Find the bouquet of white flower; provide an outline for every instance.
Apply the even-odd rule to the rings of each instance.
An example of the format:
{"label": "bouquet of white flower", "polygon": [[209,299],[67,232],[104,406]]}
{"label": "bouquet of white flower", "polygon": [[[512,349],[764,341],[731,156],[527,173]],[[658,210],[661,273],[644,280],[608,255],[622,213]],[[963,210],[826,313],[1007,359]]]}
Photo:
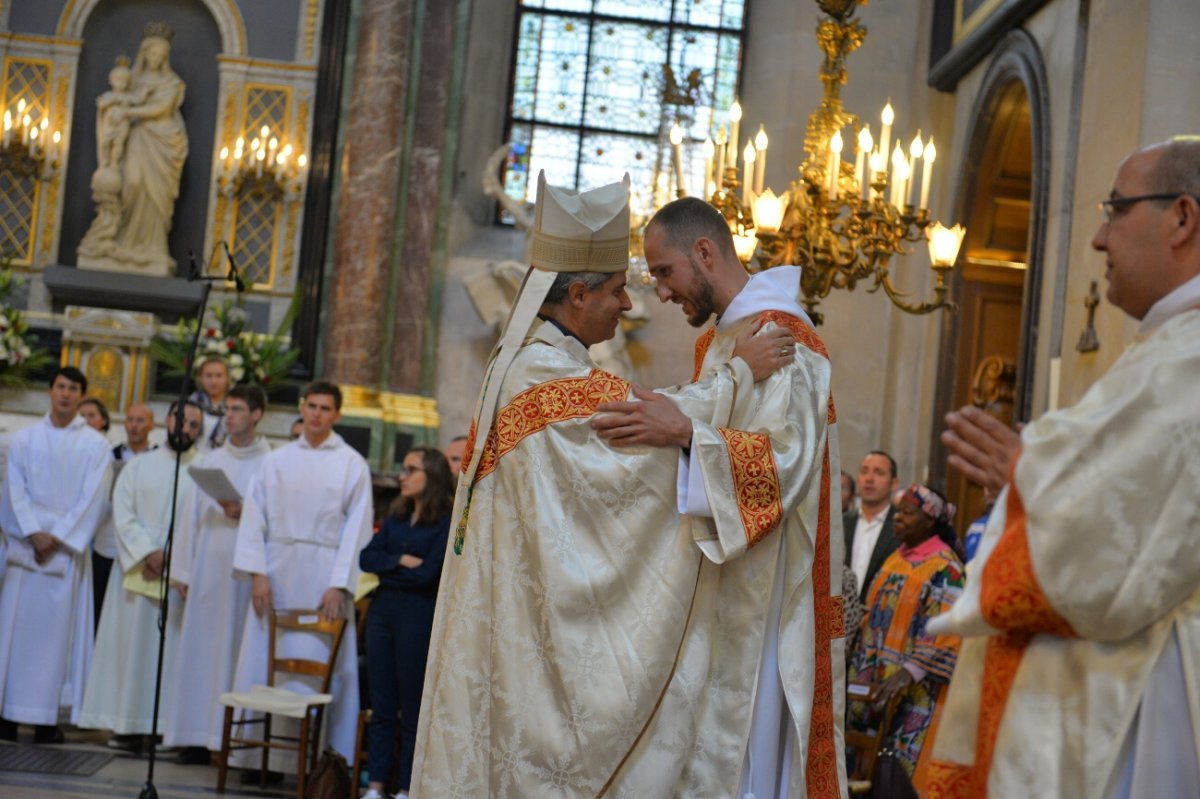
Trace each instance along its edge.
{"label": "bouquet of white flower", "polygon": [[[231,382],[258,385],[269,392],[286,385],[286,378],[299,353],[290,346],[290,341],[281,332],[291,325],[292,313],[288,314],[274,336],[245,330],[247,319],[245,311],[229,300],[211,309],[211,321],[201,330],[196,355],[196,367],[211,355],[221,356],[228,363]],[[195,367],[189,370],[187,362],[188,349],[197,329],[197,322],[180,320],[173,332],[155,339],[151,345],[151,356],[166,367],[169,376],[182,376],[191,371],[194,376]]]}
{"label": "bouquet of white flower", "polygon": [[23,388],[28,386],[30,374],[50,363],[50,354],[36,347],[36,337],[29,332],[27,323],[22,312],[8,304],[11,293],[20,283],[20,279],[12,271],[9,257],[0,261],[0,388]]}

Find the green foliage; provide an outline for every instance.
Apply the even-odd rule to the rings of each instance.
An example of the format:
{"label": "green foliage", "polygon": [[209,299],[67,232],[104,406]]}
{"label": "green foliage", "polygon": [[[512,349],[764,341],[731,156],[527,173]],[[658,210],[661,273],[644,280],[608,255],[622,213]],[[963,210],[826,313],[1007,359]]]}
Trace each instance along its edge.
{"label": "green foliage", "polygon": [[23,282],[11,269],[11,256],[4,256],[0,261],[0,388],[25,388],[31,386],[30,375],[47,366],[53,361],[49,352],[36,346],[36,337],[31,333],[23,313],[9,304],[9,298],[14,290]]}
{"label": "green foliage", "polygon": [[[298,307],[298,294],[274,334],[262,334],[246,330],[247,315],[241,307],[228,300],[210,309],[209,317],[201,333],[196,352],[196,367],[212,356],[220,357],[228,364],[231,384],[246,383],[261,386],[267,393],[288,385],[287,377],[300,352],[291,347],[285,332],[292,326]],[[168,376],[181,377],[188,373],[187,359],[191,340],[197,329],[196,321],[180,321],[171,332],[165,332],[151,342],[150,356],[164,366]]]}

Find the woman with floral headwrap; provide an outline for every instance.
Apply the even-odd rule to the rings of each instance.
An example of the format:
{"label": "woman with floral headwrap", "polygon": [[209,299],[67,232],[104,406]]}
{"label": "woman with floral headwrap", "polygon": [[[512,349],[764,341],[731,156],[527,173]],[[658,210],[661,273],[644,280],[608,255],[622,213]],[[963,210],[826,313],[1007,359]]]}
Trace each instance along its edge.
{"label": "woman with floral headwrap", "polygon": [[925,782],[922,744],[933,739],[941,709],[940,701],[954,669],[959,638],[926,634],[926,621],[947,611],[960,594],[963,584],[963,565],[957,553],[957,537],[951,525],[956,508],[939,493],[921,484],[912,484],[897,503],[893,532],[900,544],[873,580],[867,598],[867,613],[862,622],[858,644],[850,662],[848,683],[882,684],[874,703],[850,703],[847,724],[854,729],[874,729],[893,695],[902,695],[893,720],[893,730],[885,745],[892,749],[920,792]]}

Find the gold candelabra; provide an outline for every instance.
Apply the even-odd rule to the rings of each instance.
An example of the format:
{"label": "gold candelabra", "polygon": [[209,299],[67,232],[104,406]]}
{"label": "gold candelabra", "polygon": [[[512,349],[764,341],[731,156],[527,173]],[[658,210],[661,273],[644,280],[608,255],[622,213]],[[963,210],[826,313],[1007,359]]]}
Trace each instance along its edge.
{"label": "gold candelabra", "polygon": [[[893,304],[907,313],[924,314],[942,308],[953,309],[947,278],[954,265],[965,230],[960,225],[948,229],[930,219],[929,196],[936,151],[932,138],[923,142],[918,131],[906,153],[898,139],[889,156],[895,114],[889,102],[883,109],[878,143],[867,126],[843,107],[839,90],[847,81],[846,58],[864,42],[867,31],[853,16],[860,0],[816,0],[828,17],[820,21],[815,35],[825,56],[820,72],[824,93],[820,105],[809,117],[805,139],[806,159],[788,190],[779,196],[763,186],[768,138],[762,127],[741,153],[741,182],[738,178],[738,134],[742,113],[736,100],[730,110],[730,135],[719,129],[716,144],[704,142],[706,197],[728,219],[740,260],[752,271],[787,264],[803,266],[801,280],[802,301],[815,323],[823,321],[816,305],[834,289],[852,290],[860,281],[872,283],[868,291],[883,290]],[[907,245],[927,239],[936,278],[932,300],[912,301],[894,285],[888,266],[893,255],[910,253]],[[854,132],[854,164],[842,159],[845,143],[841,132],[849,125]]]}
{"label": "gold candelabra", "polygon": [[291,144],[282,143],[265,124],[248,144],[243,136],[230,145],[222,147],[218,155],[218,185],[222,191],[237,196],[249,193],[262,194],[274,199],[292,200],[298,197],[307,168],[307,156],[302,152],[297,153]]}
{"label": "gold candelabra", "polygon": [[33,106],[20,98],[13,108],[2,109],[3,129],[0,138],[0,170],[8,171],[16,178],[32,178],[36,180],[47,181],[53,178],[60,166],[62,134],[59,130],[50,130],[48,116],[44,115],[38,120],[33,118]]}

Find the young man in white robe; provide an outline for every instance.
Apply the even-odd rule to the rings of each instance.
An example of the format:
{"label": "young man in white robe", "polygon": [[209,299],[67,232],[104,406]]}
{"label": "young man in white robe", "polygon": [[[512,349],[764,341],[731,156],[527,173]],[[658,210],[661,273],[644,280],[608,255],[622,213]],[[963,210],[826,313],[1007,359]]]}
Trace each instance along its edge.
{"label": "young man in white robe", "polygon": [[999,496],[972,561],[963,595],[948,614],[929,622],[929,630],[964,636],[933,751],[935,779],[927,796],[996,799],[1032,796],[1111,799],[1200,796],[1200,692],[1196,680],[1200,654],[1200,422],[1195,399],[1200,366],[1200,138],[1190,136],[1138,149],[1120,165],[1092,246],[1106,257],[1107,300],[1141,323],[1131,345],[1075,406],[1047,413],[1017,434],[985,413],[969,407],[948,415],[943,441],[952,452],[948,463]]}
{"label": "young man in white robe", "polygon": [[[222,693],[232,690],[234,670],[250,600],[250,582],[234,579],[233,564],[242,501],[216,500],[196,485],[182,511],[173,549],[171,579],[184,599],[176,667],[164,695],[164,744],[169,747],[183,747],[176,758],[182,764],[204,764],[209,762],[209,751],[220,750],[224,713],[218,699]],[[271,446],[256,430],[266,408],[266,395],[260,387],[241,384],[231,389],[226,397],[223,421],[226,435],[224,445],[198,457],[194,468],[220,469],[243,498]]]}
{"label": "young man in white robe", "polygon": [[0,508],[0,524],[7,539],[7,571],[0,583],[0,735],[0,739],[17,740],[17,723],[36,725],[36,743],[61,743],[62,733],[57,726],[61,708],[69,709],[73,723],[78,716],[93,645],[93,619],[90,547],[106,505],[109,470],[108,442],[79,416],[78,407],[86,391],[87,378],[74,367],[61,367],[50,380],[50,413],[31,426],[13,434],[7,460],[7,473]]}
{"label": "young man in white robe", "polygon": [[[415,797],[468,796],[730,796],[736,788],[749,715],[745,710],[754,681],[754,665],[743,675],[727,673],[730,653],[756,636],[752,626],[742,633],[744,599],[719,596],[719,574],[708,566],[676,509],[677,450],[613,450],[598,439],[588,423],[600,402],[627,399],[632,384],[594,367],[587,348],[612,336],[629,301],[625,293],[628,238],[627,185],[615,184],[581,194],[548,187],[540,179],[529,274],[487,371],[456,500],[454,553],[448,553],[435,616],[410,794]],[[706,391],[716,382],[740,382],[747,397],[754,378],[792,362],[796,350],[788,332],[751,339],[749,328],[738,346],[758,344],[769,369],[750,368],[741,358],[715,367],[706,388],[683,389],[690,410],[711,415],[718,403]],[[756,570],[751,593],[770,592],[773,571]],[[720,599],[732,599],[740,608],[725,616]]]}
{"label": "young man in white robe", "polygon": [[[116,735],[109,741],[111,747],[138,751],[154,743],[147,740],[154,728],[154,702],[159,643],[159,599],[125,588],[125,576],[136,571],[148,582],[162,583],[175,477],[176,453],[181,451],[176,520],[192,485],[186,469],[196,456],[193,446],[203,424],[203,413],[198,406],[186,403],[183,427],[178,429],[174,411],[167,416],[168,446],[135,458],[122,469],[115,486],[112,501],[120,571],[109,580],[78,726],[110,730]],[[178,598],[171,597],[166,628],[162,685],[169,685],[178,640],[180,611]]]}
{"label": "young man in white robe", "polygon": [[[327,619],[347,618],[330,690],[334,698],[326,711],[327,742],[352,762],[359,707],[359,692],[353,596],[359,577],[358,554],[372,535],[373,503],[370,469],[364,459],[332,429],[339,419],[342,396],[336,384],[318,380],[305,388],[300,405],[305,431],[300,438],[266,455],[244,499],[233,564],[236,571],[251,580],[251,607],[247,613],[234,679],[234,690],[240,692],[267,683],[268,617],[273,610],[315,608]],[[328,638],[302,633],[280,634],[277,644],[277,655],[323,660],[328,656]],[[270,770],[277,772],[295,771],[294,753],[271,751]],[[257,766],[261,753],[251,752],[230,759],[235,766]],[[299,680],[276,685],[295,690],[313,690],[313,680]],[[272,728],[286,735],[289,725],[290,719],[275,718]]]}
{"label": "young man in white robe", "polygon": [[[845,796],[847,789],[843,754],[844,670],[841,589],[842,543],[838,478],[840,468],[828,354],[799,303],[799,268],[775,267],[750,278],[737,258],[726,219],[700,198],[682,198],[661,208],[646,226],[644,252],[660,301],[677,303],[694,328],[718,320],[697,342],[695,382],[686,389],[636,393],[637,401],[600,404],[593,427],[615,447],[654,446],[681,452],[677,495],[686,530],[704,557],[698,602],[709,601],[714,629],[733,630],[708,642],[705,652],[720,675],[720,688],[697,693],[685,679],[665,699],[662,718],[696,713],[702,728],[723,729],[724,750],[708,758],[709,765],[738,780],[700,793],[766,799]],[[747,391],[742,383],[706,379],[730,360],[737,336],[756,327],[787,331],[795,340],[795,353],[786,366]],[[671,726],[665,722],[647,731],[642,747],[643,768],[653,768],[655,750],[669,751]],[[686,771],[692,786],[706,776],[699,764]],[[708,413],[696,413],[695,394],[714,403]]]}

